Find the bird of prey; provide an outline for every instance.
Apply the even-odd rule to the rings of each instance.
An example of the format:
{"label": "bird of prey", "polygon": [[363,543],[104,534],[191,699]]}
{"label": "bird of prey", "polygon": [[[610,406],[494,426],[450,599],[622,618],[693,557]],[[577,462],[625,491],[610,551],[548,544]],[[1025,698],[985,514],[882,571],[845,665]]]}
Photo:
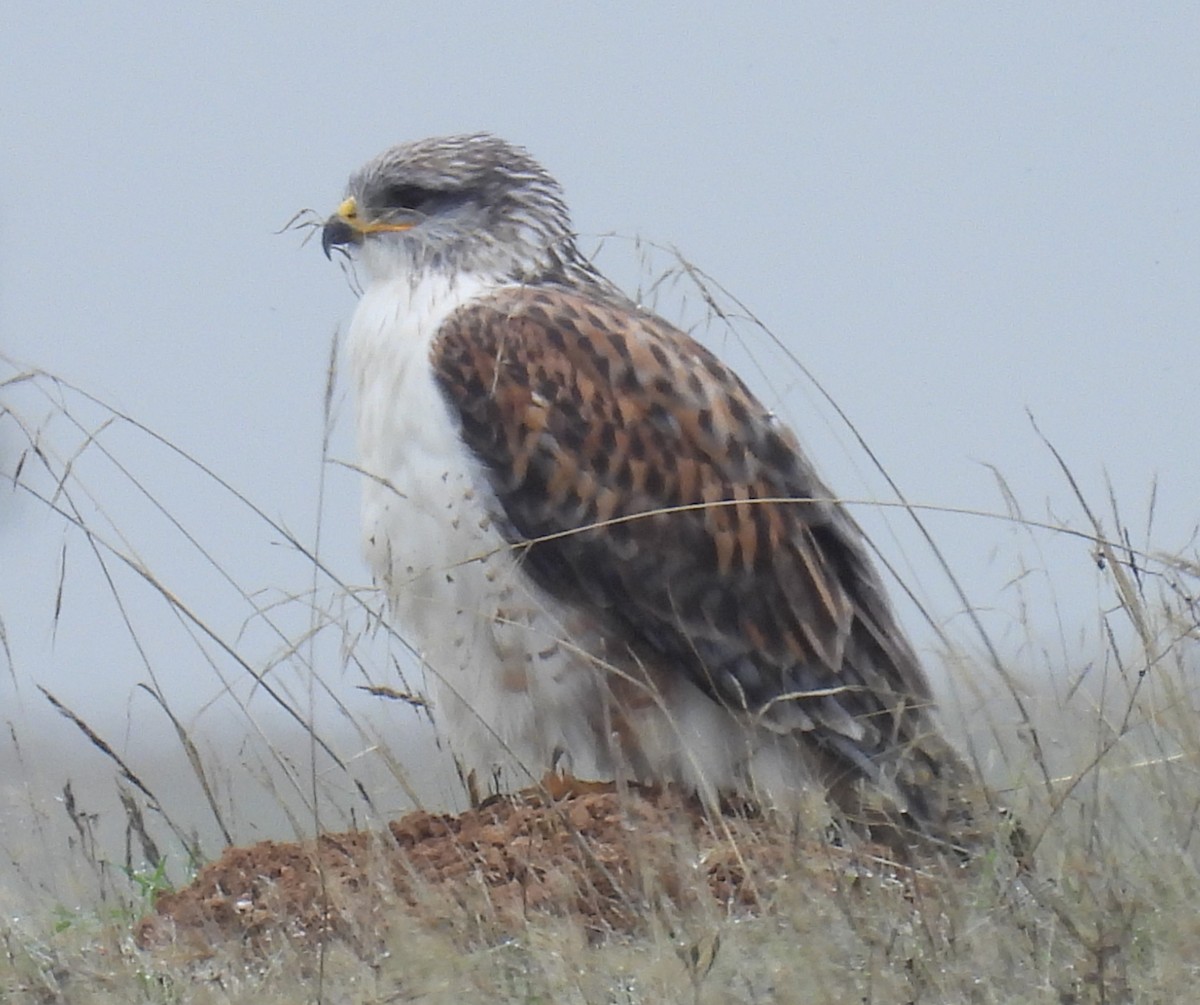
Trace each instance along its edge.
{"label": "bird of prey", "polygon": [[713,802],[732,795],[783,806],[816,786],[849,817],[862,812],[870,792],[911,830],[954,844],[970,823],[970,773],[935,725],[929,684],[889,605],[859,528],[818,477],[794,436],[711,351],[618,291],[579,252],[559,184],[522,147],[484,133],[423,139],[387,149],[351,176],[345,199],[322,227],[322,248],[350,253],[363,271],[364,288],[345,341],[356,394],[365,552],[401,632],[418,650],[432,684],[435,716],[458,760],[475,777],[505,787],[555,770],[582,780],[621,779],[682,786]]}

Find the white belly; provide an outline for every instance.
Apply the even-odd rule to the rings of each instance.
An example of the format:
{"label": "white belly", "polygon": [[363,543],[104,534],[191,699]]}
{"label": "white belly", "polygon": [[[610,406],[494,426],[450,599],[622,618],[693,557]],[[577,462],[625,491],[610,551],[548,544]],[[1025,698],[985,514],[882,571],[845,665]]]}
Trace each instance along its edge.
{"label": "white belly", "polygon": [[357,387],[359,460],[364,476],[362,519],[365,552],[377,581],[385,587],[401,636],[417,649],[432,687],[435,717],[459,760],[486,782],[499,770],[514,773],[501,784],[525,785],[558,763],[583,778],[612,777],[606,742],[580,710],[600,707],[600,672],[577,651],[579,626],[565,623],[571,616],[518,572],[514,554],[491,522],[490,489],[479,466],[458,437],[457,424],[434,381],[429,356],[433,335],[448,313],[488,289],[469,277],[453,285],[429,279],[413,289],[407,281],[372,284],[359,304],[347,337],[347,353]]}

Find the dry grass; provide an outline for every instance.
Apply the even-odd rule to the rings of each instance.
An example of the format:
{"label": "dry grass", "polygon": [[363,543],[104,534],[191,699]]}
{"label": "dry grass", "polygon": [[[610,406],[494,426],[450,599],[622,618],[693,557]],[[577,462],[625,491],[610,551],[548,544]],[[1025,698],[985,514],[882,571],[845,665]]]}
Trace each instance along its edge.
{"label": "dry grass", "polygon": [[[152,430],[56,377],[0,358],[0,431],[16,448],[2,463],[16,494],[62,525],[66,545],[55,556],[54,625],[82,576],[98,582],[140,668],[140,716],[164,724],[177,749],[168,772],[127,737],[107,735],[94,716],[44,685],[34,695],[9,644],[16,629],[0,610],[0,658],[25,711],[48,702],[118,779],[120,806],[97,814],[95,792],[69,789],[51,810],[29,797],[27,833],[0,839],[17,881],[0,895],[0,1002],[749,1002],[1170,1002],[1191,1000],[1200,972],[1198,820],[1200,816],[1200,718],[1197,714],[1200,562],[1135,544],[1114,497],[1094,507],[1058,458],[1086,522],[1084,531],[1029,519],[1001,479],[1004,511],[977,515],[981,531],[1015,527],[1014,549],[1036,554],[1066,533],[1089,540],[1096,564],[1087,588],[1097,591],[1097,639],[1023,651],[1047,669],[1035,687],[1012,667],[962,594],[972,638],[942,641],[954,687],[946,718],[968,717],[970,751],[1021,816],[1034,846],[1035,869],[1022,874],[1002,849],[965,869],[928,862],[920,875],[847,863],[844,855],[763,821],[736,834],[736,857],[764,872],[756,898],[664,895],[663,877],[695,874],[696,846],[678,839],[657,863],[622,879],[621,896],[639,923],[598,930],[576,911],[503,911],[486,884],[464,894],[430,882],[414,894],[366,873],[371,911],[348,910],[336,938],[286,927],[267,945],[209,938],[203,953],[185,940],[152,949],[137,948],[137,923],[161,891],[181,886],[223,847],[252,835],[235,776],[249,774],[294,838],[360,826],[379,832],[395,813],[381,792],[402,792],[419,805],[422,785],[388,741],[396,718],[426,715],[404,674],[403,643],[382,625],[378,597],[343,580],[325,560],[319,533],[297,534]],[[662,274],[643,299],[679,285],[708,318],[736,336],[758,322],[685,262]],[[282,545],[295,589],[264,593],[261,562],[241,560],[247,539]],[[67,910],[56,886],[22,871],[35,845],[87,886]],[[145,555],[136,532],[151,524],[205,574],[194,584],[151,542]],[[212,680],[212,705],[189,709],[170,684],[183,671]],[[213,708],[245,736],[232,747],[213,749],[200,728]],[[222,523],[191,514],[169,485],[202,485]],[[33,777],[21,718],[5,713],[10,760]],[[1018,622],[1041,573],[1036,561],[1021,568],[1010,593]],[[394,697],[381,725],[364,710],[365,695]],[[895,506],[920,525],[923,513],[892,487]],[[301,746],[285,749],[278,737],[288,729],[304,732]],[[331,363],[326,415],[334,411],[335,370]],[[115,479],[120,490],[100,497],[92,489]],[[226,520],[244,522],[231,540]]]}

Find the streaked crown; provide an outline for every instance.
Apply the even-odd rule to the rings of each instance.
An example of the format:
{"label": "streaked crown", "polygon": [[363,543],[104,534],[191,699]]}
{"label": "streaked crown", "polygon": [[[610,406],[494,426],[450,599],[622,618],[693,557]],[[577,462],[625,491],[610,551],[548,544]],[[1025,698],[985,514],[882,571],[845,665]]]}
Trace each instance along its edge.
{"label": "streaked crown", "polygon": [[333,247],[357,247],[368,270],[378,278],[436,270],[473,272],[501,279],[528,282],[548,278],[579,278],[592,272],[576,252],[569,217],[559,184],[521,147],[485,133],[430,138],[395,146],[371,160],[350,178],[345,201],[324,226],[322,244],[328,256]]}

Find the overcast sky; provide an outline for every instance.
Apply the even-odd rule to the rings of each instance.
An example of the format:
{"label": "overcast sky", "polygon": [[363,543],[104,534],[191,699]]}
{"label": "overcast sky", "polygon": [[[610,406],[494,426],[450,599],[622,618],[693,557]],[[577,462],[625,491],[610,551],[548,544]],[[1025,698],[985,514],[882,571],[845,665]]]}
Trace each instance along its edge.
{"label": "overcast sky", "polygon": [[[1067,460],[1097,510],[1107,513],[1106,471],[1136,540],[1144,543],[1148,498],[1157,483],[1153,546],[1194,553],[1199,492],[1196,322],[1200,315],[1200,14],[1194,5],[748,4],[520,4],[296,3],[269,5],[31,4],[8,0],[0,51],[0,351],[73,382],[199,460],[309,546],[320,516],[322,556],[343,581],[361,585],[355,475],[322,459],[322,404],[331,342],[354,308],[345,276],[285,224],[298,210],[332,211],[353,168],[391,143],[424,135],[487,129],[525,145],[563,182],[585,249],[612,232],[601,262],[626,287],[646,281],[633,237],[675,246],[746,304],[826,387],[911,501],[1003,514],[995,466],[1029,517],[1086,529],[1087,521],[1027,413]],[[82,760],[92,756],[69,723],[47,715],[35,681],[93,717],[119,749],[163,779],[188,772],[176,745],[151,753],[170,727],[136,686],[154,676],[198,734],[249,728],[222,704],[223,685],[184,624],[126,570],[101,570],[85,539],[25,492],[0,493],[0,607],[12,660],[0,653],[0,718]],[[94,494],[97,519],[258,671],[281,647],[237,594],[292,595],[313,585],[311,565],[246,507],[133,428],[115,422],[98,438],[239,583],[230,587],[92,445],[80,457],[72,484]],[[1082,541],[976,517],[929,516],[929,527],[1013,663],[1034,675],[1085,661],[1105,592]],[[795,367],[761,343],[744,350],[715,328],[702,334],[792,421],[832,486],[850,499],[890,498],[854,440]],[[961,629],[960,604],[907,519],[862,505],[854,510],[942,626]],[[30,383],[0,391],[48,449],[70,455],[80,438]],[[1032,565],[1057,606],[1023,607],[1013,578]],[[344,387],[335,396],[331,456],[351,460]],[[11,472],[28,445],[11,421],[0,423],[0,465]],[[358,677],[334,658],[322,679],[353,704]],[[94,431],[106,414],[63,391],[71,412]],[[927,653],[934,635],[909,605],[902,614]],[[387,644],[374,646],[374,680],[388,681]],[[254,710],[262,698],[224,666]],[[411,714],[387,709],[405,731],[422,728]]]}

